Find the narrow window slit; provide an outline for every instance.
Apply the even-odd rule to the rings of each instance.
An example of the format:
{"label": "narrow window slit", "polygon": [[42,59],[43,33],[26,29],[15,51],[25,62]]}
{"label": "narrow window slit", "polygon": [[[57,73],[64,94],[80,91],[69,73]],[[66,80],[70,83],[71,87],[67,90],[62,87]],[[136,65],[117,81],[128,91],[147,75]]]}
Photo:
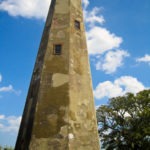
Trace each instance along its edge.
{"label": "narrow window slit", "polygon": [[54,47],[54,55],[61,55],[62,51],[62,45],[60,44],[55,44]]}
{"label": "narrow window slit", "polygon": [[75,28],[79,30],[80,30],[80,22],[77,20],[75,20]]}

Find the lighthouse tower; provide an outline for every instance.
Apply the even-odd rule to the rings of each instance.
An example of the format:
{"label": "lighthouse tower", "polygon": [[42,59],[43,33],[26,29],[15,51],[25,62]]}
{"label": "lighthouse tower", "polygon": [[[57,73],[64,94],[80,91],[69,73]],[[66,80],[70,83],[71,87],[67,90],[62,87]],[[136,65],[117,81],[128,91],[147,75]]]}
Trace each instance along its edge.
{"label": "lighthouse tower", "polygon": [[97,130],[97,126],[93,95],[92,90],[92,86],[86,41],[85,33],[81,0],[52,0],[50,8],[44,29],[32,76],[30,85],[24,110],[17,140],[15,150],[99,150],[99,140]]}

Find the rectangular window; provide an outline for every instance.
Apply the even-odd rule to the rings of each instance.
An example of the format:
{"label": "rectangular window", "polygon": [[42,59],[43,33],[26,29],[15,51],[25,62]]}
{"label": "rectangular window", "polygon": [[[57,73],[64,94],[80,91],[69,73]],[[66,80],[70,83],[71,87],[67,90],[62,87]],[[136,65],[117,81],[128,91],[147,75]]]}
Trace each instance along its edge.
{"label": "rectangular window", "polygon": [[79,30],[80,30],[80,22],[76,20],[75,21],[75,28]]}
{"label": "rectangular window", "polygon": [[54,55],[61,55],[62,49],[62,45],[61,44],[57,44],[55,45],[54,46]]}

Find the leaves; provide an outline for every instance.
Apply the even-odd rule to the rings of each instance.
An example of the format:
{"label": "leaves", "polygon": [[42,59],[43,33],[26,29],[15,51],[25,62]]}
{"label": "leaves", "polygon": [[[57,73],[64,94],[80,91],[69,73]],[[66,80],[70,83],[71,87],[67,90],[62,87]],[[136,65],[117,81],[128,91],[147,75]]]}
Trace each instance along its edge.
{"label": "leaves", "polygon": [[150,90],[145,90],[140,92],[135,95],[131,93],[128,93],[124,96],[110,99],[108,105],[104,105],[99,107],[97,110],[97,117],[99,129],[99,133],[101,140],[103,148],[107,150],[111,149],[122,150],[126,149],[131,150],[139,150],[143,149],[144,150],[148,150],[150,146]]}
{"label": "leaves", "polygon": [[4,147],[0,146],[0,150],[14,150],[14,148],[6,146]]}

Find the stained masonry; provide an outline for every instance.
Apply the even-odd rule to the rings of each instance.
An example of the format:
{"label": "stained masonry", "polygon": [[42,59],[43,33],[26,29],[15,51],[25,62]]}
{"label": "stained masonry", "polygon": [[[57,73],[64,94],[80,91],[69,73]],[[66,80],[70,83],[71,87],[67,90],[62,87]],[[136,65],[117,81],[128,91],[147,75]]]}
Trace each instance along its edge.
{"label": "stained masonry", "polygon": [[[82,10],[81,0],[52,0],[44,30],[33,73],[25,106],[21,124],[16,145],[15,150],[99,150],[99,140],[97,131],[97,127],[94,104],[90,71],[89,67],[88,56]],[[59,44],[57,52],[62,51],[59,55],[54,55],[55,46]]]}

